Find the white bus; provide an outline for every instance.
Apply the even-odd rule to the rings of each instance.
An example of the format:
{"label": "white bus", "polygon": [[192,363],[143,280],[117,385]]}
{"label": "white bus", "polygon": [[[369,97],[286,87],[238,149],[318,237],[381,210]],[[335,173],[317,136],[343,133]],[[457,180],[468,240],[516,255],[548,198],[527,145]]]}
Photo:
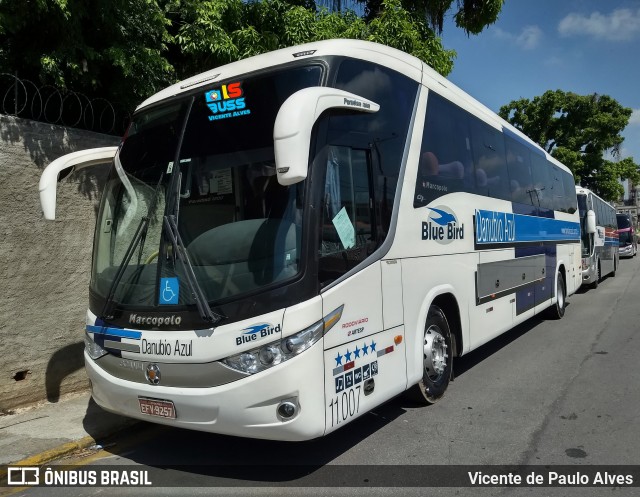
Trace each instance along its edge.
{"label": "white bus", "polygon": [[85,338],[85,359],[95,401],[108,411],[178,427],[254,438],[304,440],[328,434],[407,389],[425,404],[439,400],[449,385],[454,360],[546,308],[559,319],[564,313],[566,298],[580,286],[580,227],[573,179],[569,171],[523,135],[416,58],[385,46],[362,41],[330,40],[272,52],[223,66],[165,89],[139,105],[120,147],[77,152],[52,162],[44,172],[39,186],[45,217],[55,218],[55,183],[60,171],[107,161],[111,168],[97,217]]}
{"label": "white bus", "polygon": [[597,288],[602,278],[608,274],[615,276],[619,263],[619,240],[615,207],[605,201],[589,189],[580,186],[576,186],[581,225],[582,277],[583,282],[593,288]]}

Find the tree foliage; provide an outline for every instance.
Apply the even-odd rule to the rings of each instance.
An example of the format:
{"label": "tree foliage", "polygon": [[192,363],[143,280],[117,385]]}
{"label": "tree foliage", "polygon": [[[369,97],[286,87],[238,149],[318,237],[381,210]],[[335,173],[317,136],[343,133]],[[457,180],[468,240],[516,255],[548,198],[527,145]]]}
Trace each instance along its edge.
{"label": "tree foliage", "polygon": [[638,169],[632,158],[620,159],[620,148],[624,139],[621,134],[628,123],[632,110],[622,106],[614,99],[609,96],[596,94],[584,96],[558,90],[554,91],[550,90],[532,100],[522,99],[511,102],[500,109],[499,114],[526,134],[572,170],[578,183],[595,191],[605,199],[616,200],[623,194],[623,188],[617,179],[630,179],[637,184],[640,180]]}
{"label": "tree foliage", "polygon": [[20,77],[120,102],[130,108],[143,99],[173,82],[222,64],[283,47],[330,38],[347,38],[367,40],[383,43],[415,55],[446,76],[452,69],[455,51],[447,50],[425,21],[412,15],[403,8],[399,0],[382,0],[379,16],[368,20],[357,16],[351,11],[339,12],[316,11],[313,0],[91,0],[22,0],[0,2],[0,72],[18,73]]}
{"label": "tree foliage", "polygon": [[175,77],[175,73],[165,54],[170,39],[166,15],[157,0],[21,0],[0,2],[0,72],[17,73],[19,77],[33,79],[41,84],[50,84],[91,94],[101,94],[129,105],[158,90]]}
{"label": "tree foliage", "polygon": [[[457,27],[462,28],[468,34],[479,34],[487,26],[494,23],[497,19],[505,0],[455,0],[455,7],[454,0],[401,0],[402,7],[413,16],[426,21],[429,27],[438,34],[442,33],[445,17],[448,12],[455,11],[453,17]],[[383,9],[384,0],[358,0],[365,5],[365,9],[368,20],[378,17]]]}
{"label": "tree foliage", "polygon": [[423,22],[412,17],[401,6],[398,0],[384,0],[384,8],[379,16],[368,22],[349,11],[341,12],[316,11],[302,6],[293,6],[282,0],[268,0],[246,3],[241,0],[181,0],[176,23],[179,27],[175,39],[185,57],[178,73],[186,74],[268,51],[308,42],[336,38],[347,38],[373,41],[397,48],[420,58],[444,75],[451,71],[455,52],[444,49],[440,40]]}

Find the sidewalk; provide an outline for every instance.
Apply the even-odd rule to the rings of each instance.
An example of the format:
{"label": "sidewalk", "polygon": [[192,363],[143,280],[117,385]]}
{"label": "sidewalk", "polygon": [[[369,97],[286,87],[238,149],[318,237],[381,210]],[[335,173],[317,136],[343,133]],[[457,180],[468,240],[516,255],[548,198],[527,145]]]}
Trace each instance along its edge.
{"label": "sidewalk", "polygon": [[56,403],[43,402],[33,406],[19,409],[13,414],[0,416],[0,465],[14,464],[33,465],[40,465],[81,448],[86,448],[99,443],[101,439],[134,424],[135,420],[106,412],[96,405],[88,391],[64,396]]}

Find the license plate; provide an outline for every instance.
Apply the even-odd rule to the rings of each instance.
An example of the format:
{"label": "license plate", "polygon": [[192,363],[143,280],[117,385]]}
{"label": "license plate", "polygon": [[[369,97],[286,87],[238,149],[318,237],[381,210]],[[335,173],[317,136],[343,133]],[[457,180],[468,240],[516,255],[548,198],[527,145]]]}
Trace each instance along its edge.
{"label": "license plate", "polygon": [[174,419],[176,418],[176,413],[174,403],[170,401],[153,399],[139,398],[140,413],[152,416]]}

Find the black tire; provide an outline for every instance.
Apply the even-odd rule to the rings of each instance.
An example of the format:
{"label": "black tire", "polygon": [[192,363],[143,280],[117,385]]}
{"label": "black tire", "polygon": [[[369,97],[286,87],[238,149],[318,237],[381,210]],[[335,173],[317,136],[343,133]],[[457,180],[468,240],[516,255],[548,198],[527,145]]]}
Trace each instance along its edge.
{"label": "black tire", "polygon": [[612,272],[611,273],[611,277],[615,277],[616,275],[617,268],[619,263],[619,259],[618,259],[614,257],[614,267]]}
{"label": "black tire", "polygon": [[591,283],[591,287],[592,289],[596,289],[598,288],[601,276],[600,263],[599,259],[597,262],[597,268],[596,277],[593,283]]}
{"label": "black tire", "polygon": [[564,316],[566,307],[566,288],[563,274],[559,271],[557,274],[557,289],[556,294],[557,296],[556,303],[550,307],[546,311],[546,316],[551,319],[555,319],[559,320]]}
{"label": "black tire", "polygon": [[432,405],[442,398],[450,382],[452,374],[452,340],[451,331],[444,313],[438,306],[430,306],[425,327],[423,345],[423,377],[421,381],[408,390],[408,396],[413,400],[423,405]]}

